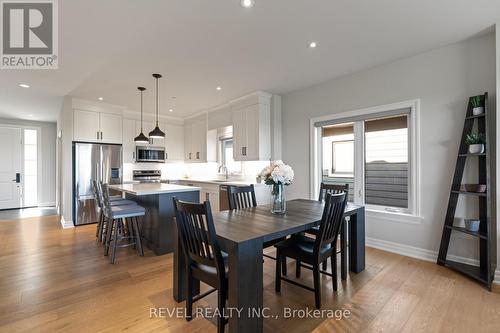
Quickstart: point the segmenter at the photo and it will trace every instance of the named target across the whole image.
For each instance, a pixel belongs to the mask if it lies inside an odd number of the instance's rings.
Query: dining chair
[[[228,275],[227,254],[223,253],[219,247],[216,234],[209,200],[201,204],[182,201],[174,197],[173,200],[174,209],[179,236],[187,264],[187,275],[186,318],[189,322],[192,318],[192,311],[193,303],[217,290],[218,292],[218,303],[217,308],[220,314],[224,313],[225,306],[228,295]],[[202,294],[194,296],[193,289],[194,279],[201,281],[214,288]],[[225,324],[227,321],[222,315],[217,318],[217,331],[223,333]]]
[[[113,265],[116,260],[116,252],[118,247],[125,247],[134,246],[140,256],[144,256],[141,238],[138,225],[138,217],[141,217],[145,215],[145,209],[137,204],[127,205],[112,206],[109,200],[109,193],[108,184],[100,183],[99,185],[103,201],[103,211],[104,217],[107,222],[106,227],[105,244],[104,255],[108,256],[110,247],[112,249],[111,262]]]
[[[331,244],[335,244],[339,234],[344,212],[347,196],[346,192],[338,194],[325,193],[325,204],[321,221],[319,227],[319,232],[314,239],[301,234],[294,235],[290,238],[275,245],[277,249],[276,277],[275,286],[276,293],[281,291],[281,280],[314,292],[315,296],[315,307],[321,309],[321,293],[320,272],[332,277],[332,284],[333,290],[337,290],[336,248]],[[313,271],[313,275],[314,287],[312,288],[293,280],[281,276],[281,263],[287,256],[296,260],[299,267],[304,267]],[[329,258],[331,259],[332,274],[320,269],[320,264]],[[309,265],[301,264],[303,262]]]
[[[318,201],[324,201],[325,195],[326,193],[333,194],[337,194],[345,192],[348,196],[349,184],[339,185],[341,184],[328,184],[322,182],[320,186],[319,197]],[[347,237],[345,229],[346,225],[344,220],[341,227],[340,240],[342,244],[347,241],[346,238]],[[342,262],[345,262],[346,258],[346,252],[343,246],[341,246],[341,249],[336,253],[341,255]],[[306,231],[306,233],[316,236],[319,231],[319,227],[315,227]],[[323,264],[323,270],[327,270],[327,260]],[[296,271],[296,276],[300,278],[300,269]],[[300,268],[300,264],[296,266]]]
[[[254,185],[252,184],[247,186],[238,186],[232,185],[228,186],[227,194],[228,193],[229,210],[236,210],[254,207],[258,206],[257,204]],[[281,241],[286,238],[281,238],[276,240],[265,242],[263,244],[263,249],[270,247]],[[286,265],[286,261],[283,264],[283,274],[287,276]],[[276,260],[276,258],[266,254],[262,255],[270,259]]]

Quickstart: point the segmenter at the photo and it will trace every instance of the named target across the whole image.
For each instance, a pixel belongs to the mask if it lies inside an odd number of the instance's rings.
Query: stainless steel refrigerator
[[[122,183],[122,146],[120,145],[85,143],[73,143],[73,197],[74,202],[73,217],[74,225],[81,225],[85,224],[96,223],[98,218],[98,206],[92,188],[91,180],[95,180],[110,184],[118,184]],[[118,193],[109,193],[113,195]]]

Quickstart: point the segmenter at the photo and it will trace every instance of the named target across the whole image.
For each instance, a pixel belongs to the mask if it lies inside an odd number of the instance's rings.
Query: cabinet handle
[[[100,138],[102,141],[103,137],[103,134],[101,130],[100,134]]]
[[[191,161],[191,155],[193,154],[189,153],[189,158]]]
[[[165,159],[168,159],[168,154],[169,153],[165,152]]]
[[[206,201],[210,201],[210,196],[208,192],[206,194]]]
[[[135,152],[133,152],[132,156],[133,154],[133,161],[135,158]]]
[[[196,159],[200,159],[200,154],[198,151],[196,154]]]
[[[99,139],[99,131],[97,131],[96,134],[96,139]]]

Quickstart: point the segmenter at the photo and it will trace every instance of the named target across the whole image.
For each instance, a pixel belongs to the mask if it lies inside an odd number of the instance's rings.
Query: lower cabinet
[[[201,203],[208,200],[210,204],[212,212],[220,212],[219,199],[220,201],[219,194],[219,185],[215,184],[196,181],[184,180],[179,180],[177,181],[171,181],[170,184],[177,184],[187,186],[195,186],[201,188],[199,201]]]

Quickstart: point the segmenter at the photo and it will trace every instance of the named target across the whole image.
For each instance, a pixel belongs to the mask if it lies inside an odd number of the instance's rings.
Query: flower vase
[[[276,214],[285,214],[286,212],[286,204],[284,186],[283,184],[274,184],[273,186],[272,184],[271,201],[271,213]]]

